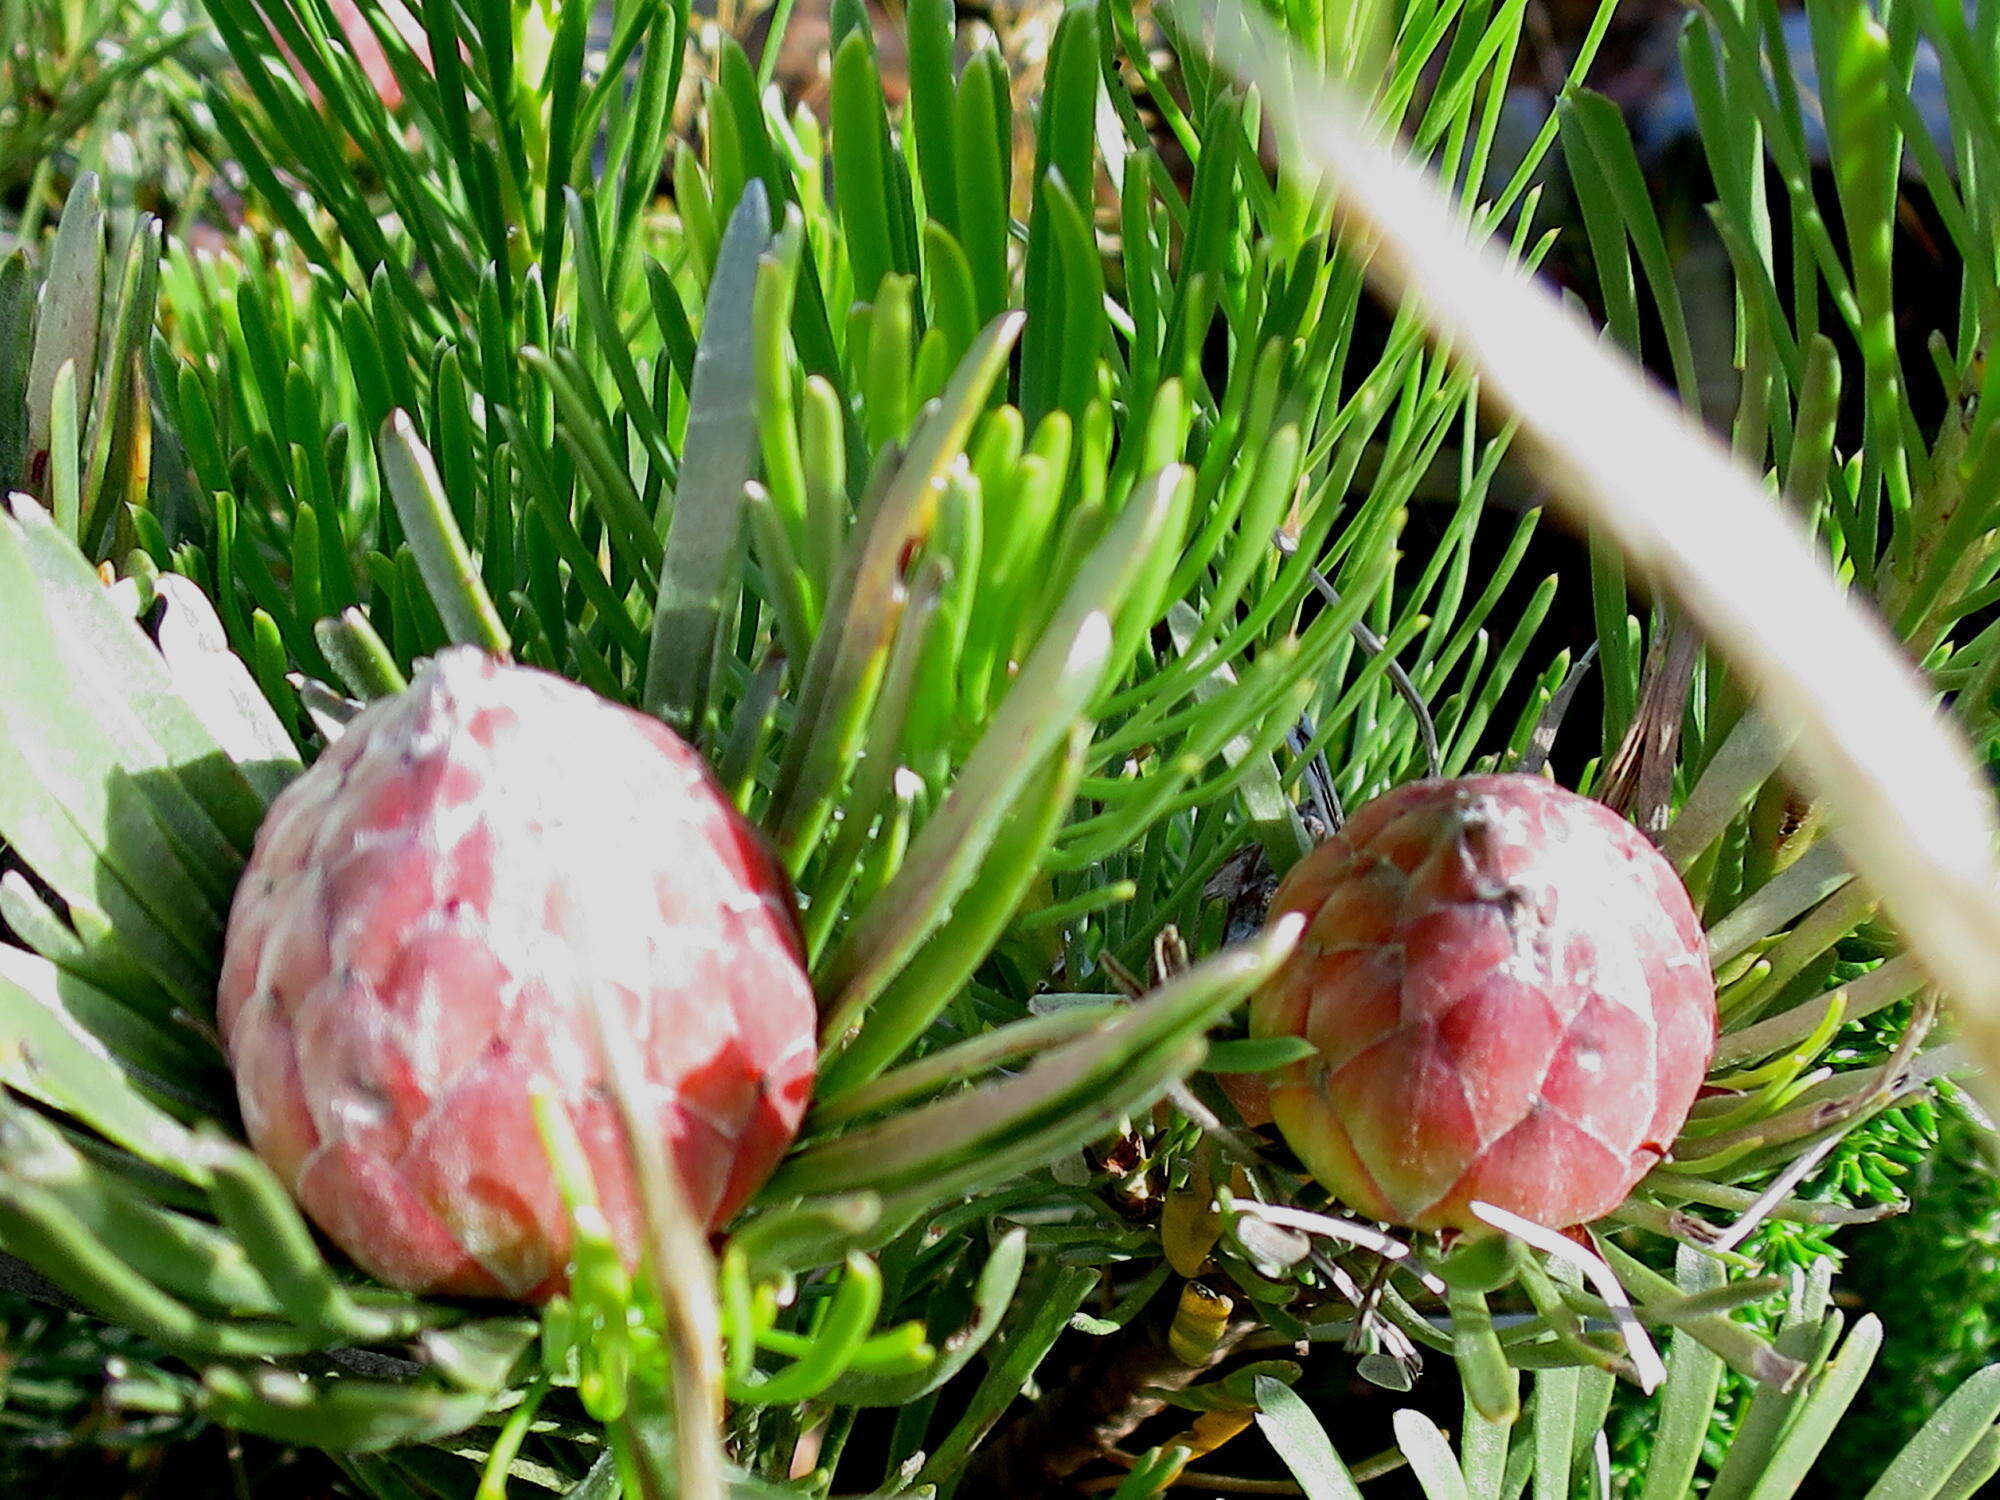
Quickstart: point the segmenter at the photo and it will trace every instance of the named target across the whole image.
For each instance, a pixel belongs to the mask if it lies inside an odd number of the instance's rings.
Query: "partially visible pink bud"
[[[785,880],[755,831],[732,807],[697,754],[661,724],[562,679],[456,647],[430,662],[405,694],[372,706],[273,804],[234,902],[217,1009],[250,1139],[322,1229],[371,1274],[412,1291],[542,1299],[563,1287],[570,1228],[531,1109],[531,1090],[549,1089],[580,1139],[614,1235],[630,1258],[642,1241],[635,1189],[594,1016],[593,995],[609,1001],[617,1035],[642,1083],[640,1105],[705,1223],[723,1224],[775,1168],[805,1111],[814,1066],[816,1013]]]
[[[382,103],[392,110],[401,106],[404,96],[401,82],[363,9],[364,0],[328,0],[338,31],[334,45],[345,43]],[[365,0],[383,16],[428,69],[431,64],[428,36],[420,22],[402,0]],[[284,40],[274,34],[274,41],[313,102],[321,102],[320,91]]]
[[[1309,924],[1297,948],[1252,1004],[1254,1034],[1304,1036],[1318,1053],[1272,1075],[1272,1109],[1285,1138],[1321,1183],[1360,1213],[1411,1228],[1486,1231],[1468,1205],[1479,1199],[1555,1229],[1593,1220],[1616,1208],[1673,1142],[1703,1081],[1716,1036],[1715,996],[1702,931],[1674,869],[1638,831],[1604,807],[1535,776],[1501,775],[1408,784],[1374,801],[1287,875],[1271,913],[1303,912]]]

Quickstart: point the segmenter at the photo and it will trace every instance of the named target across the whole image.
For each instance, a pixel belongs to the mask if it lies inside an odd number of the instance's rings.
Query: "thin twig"
[[[1167,1488],[1199,1486],[1204,1489],[1220,1493],[1280,1495],[1301,1495],[1307,1492],[1294,1482],[1285,1480],[1259,1480],[1188,1469],[1167,1481]],[[1124,1481],[1122,1475],[1108,1475],[1086,1481],[1076,1486],[1081,1493],[1097,1493],[1117,1489]],[[1139,1462],[1138,1457],[1119,1451],[1104,1455],[1122,1468],[1130,1469]]]
[[[1414,712],[1426,755],[1427,774],[1434,779],[1442,774],[1441,750],[1434,721],[1424,697],[1392,654],[1387,656],[1387,642],[1362,620],[1356,619],[1349,631],[1369,656],[1385,657],[1385,672],[1395,689]],[[1339,608],[1342,596],[1332,583],[1315,568],[1308,566],[1307,577],[1330,608]],[[1289,556],[1296,552],[1297,542],[1280,531],[1276,538],[1280,551]]]
[[[1246,1165],[1256,1165],[1262,1156],[1252,1144],[1227,1125],[1183,1083],[1175,1083],[1168,1088],[1168,1098],[1186,1116],[1221,1147],[1225,1154]]]
[[[1567,672],[1540,715],[1521,756],[1512,769],[1519,773],[1539,775],[1545,767],[1576,692],[1598,656],[1599,642],[1593,641]]]
[[[1742,1244],[1789,1195],[1833,1150],[1844,1137],[1832,1134],[1801,1155],[1764,1189],[1715,1242],[1713,1248],[1719,1251],[1730,1251]]]
[[[1317,750],[1304,768],[1303,779],[1316,816],[1327,832],[1336,832],[1344,825],[1345,813],[1323,750]],[[1301,715],[1299,721],[1288,733],[1288,742],[1295,755],[1303,756],[1317,734],[1309,715]]]

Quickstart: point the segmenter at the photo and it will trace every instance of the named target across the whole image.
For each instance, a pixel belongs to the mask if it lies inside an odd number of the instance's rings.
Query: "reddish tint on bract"
[[[1302,913],[1309,923],[1296,950],[1252,1003],[1254,1034],[1304,1036],[1318,1052],[1272,1075],[1271,1109],[1288,1142],[1321,1183],[1361,1214],[1414,1229],[1487,1231],[1468,1206],[1478,1199],[1559,1230],[1614,1210],[1675,1139],[1706,1073],[1717,1033],[1714,991],[1700,925],[1673,867],[1637,830],[1604,807],[1535,776],[1499,775],[1407,784],[1370,803],[1287,875],[1270,914]]]
[[[379,1279],[413,1291],[542,1299],[563,1288],[570,1228],[531,1109],[531,1089],[547,1088],[580,1138],[610,1230],[630,1259],[641,1241],[640,1215],[616,1105],[606,1079],[592,996],[607,1000],[642,1087],[639,1104],[707,1224],[722,1225],[770,1174],[792,1138],[811,1092],[816,1013],[786,882],[755,831],[731,806],[697,753],[661,724],[562,679],[456,647],[433,659],[405,694],[372,706],[273,804],[234,902],[217,1006],[250,1140],[330,1238]]]

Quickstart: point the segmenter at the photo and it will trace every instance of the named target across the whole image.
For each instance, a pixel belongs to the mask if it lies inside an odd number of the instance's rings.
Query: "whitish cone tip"
[[[633,712],[566,678],[535,668],[502,661],[475,647],[462,645],[440,651],[422,666],[407,692],[395,699],[405,732],[420,749],[466,730],[483,710],[503,707],[518,716],[506,730],[507,752],[494,762],[500,786],[509,796],[528,799],[546,823],[546,835],[559,837],[568,829],[589,830],[593,840],[629,817],[631,780],[582,774],[551,776],[548,769],[599,763],[606,738],[631,736],[641,728]],[[675,737],[687,775],[687,785],[677,790],[692,791],[705,779],[705,766],[693,750]],[[603,858],[602,846],[577,852]],[[516,816],[531,809],[517,805]]]
[[[484,698],[500,699],[510,696],[503,690],[495,691],[512,672],[536,672],[535,668],[513,667],[472,645],[453,645],[438,652],[423,663],[403,699],[412,702],[435,700],[442,704],[465,705]]]

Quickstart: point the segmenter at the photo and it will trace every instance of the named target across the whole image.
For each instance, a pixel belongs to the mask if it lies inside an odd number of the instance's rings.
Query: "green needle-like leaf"
[[[1675,1332],[1667,1356],[1668,1379],[1659,1394],[1660,1406],[1655,1444],[1649,1460],[1642,1500],[1678,1500],[1689,1492],[1708,1432],[1724,1362],[1688,1332]],[[1681,1248],[1676,1254],[1678,1285],[1692,1297],[1722,1284],[1722,1267],[1693,1249]]]
[[[0,492],[19,488],[26,482],[29,453],[29,399],[36,316],[36,285],[25,254],[17,250],[0,262]]]
[[[925,827],[896,877],[856,923],[825,968],[824,984],[834,994],[826,1034],[842,1044],[875,998],[970,882],[999,825],[1030,777],[1104,685],[1111,663],[1112,619],[1147,559],[1145,539],[1171,534],[1188,501],[1188,475],[1177,468],[1153,476],[1118,517],[1077,577],[1062,610],[1039,643],[939,811]]]
[[[1430,1419],[1415,1410],[1403,1409],[1395,1413],[1393,1422],[1398,1444],[1423,1487],[1427,1500],[1469,1500],[1463,1474],[1445,1436]]]
[[[794,728],[779,772],[769,818],[781,855],[796,870],[832,817],[836,788],[852,759],[875,686],[879,684],[895,621],[891,606],[912,546],[927,536],[936,514],[944,473],[963,446],[1022,326],[1018,316],[1008,315],[987,326],[943,393],[927,410],[906,451],[864,510],[864,522],[848,545],[799,687]]]
[[[1021,1282],[1026,1261],[1026,1235],[1021,1229],[1008,1230],[989,1255],[972,1292],[973,1318],[938,1341],[939,1354],[930,1366],[907,1375],[881,1376],[850,1373],[840,1378],[830,1393],[833,1399],[854,1406],[896,1407],[906,1405],[933,1393],[969,1365],[996,1334]]]
[[[95,1020],[116,1038],[116,1004],[38,957],[11,946],[0,946],[0,1074],[11,1088],[78,1119],[139,1158],[177,1175],[200,1174],[190,1161],[190,1138],[184,1127],[156,1103],[149,1101],[87,1025]]]
[[[400,1384],[343,1377],[317,1384],[305,1376],[268,1367],[243,1371],[217,1366],[204,1372],[204,1409],[219,1423],[288,1443],[355,1453],[372,1453],[448,1437],[467,1428],[486,1412],[496,1396],[492,1391],[452,1392],[431,1384]]]
[[[951,1190],[944,1172],[948,1164],[975,1163],[982,1174],[998,1175],[992,1158],[1008,1140],[1048,1124],[1080,1140],[1090,1136],[1076,1121],[1077,1106],[1095,1100],[1105,1111],[1120,1104],[1128,1090],[1137,1098],[1150,1097],[1200,1055],[1183,1051],[1183,1045],[1258,983],[1280,962],[1295,940],[1299,923],[1285,922],[1252,943],[1214,956],[1165,986],[1148,1000],[1094,1033],[1044,1053],[1021,1074],[895,1116],[794,1156],[780,1171],[773,1190],[806,1193],[924,1187],[943,1196]]]
[[[511,644],[453,516],[450,498],[444,493],[436,465],[405,412],[392,412],[380,435],[381,457],[389,488],[429,595],[452,642],[476,645],[499,657],[511,653]]]

